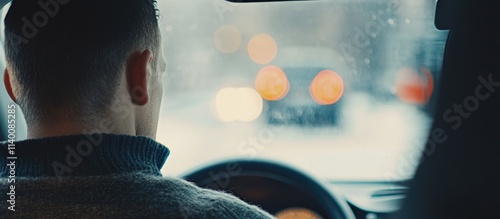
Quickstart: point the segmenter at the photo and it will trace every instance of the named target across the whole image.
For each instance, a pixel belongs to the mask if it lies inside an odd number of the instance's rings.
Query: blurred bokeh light
[[[273,61],[277,54],[278,48],[276,42],[273,37],[270,36],[266,34],[261,34],[254,36],[250,41],[248,45],[248,53],[251,59],[255,62],[259,64],[267,64]]]
[[[224,25],[220,27],[219,27],[215,33],[214,38],[214,43],[216,47],[220,52],[227,53],[232,53],[236,51],[240,48],[242,40],[241,34],[239,30],[233,26],[229,25]]]
[[[342,78],[336,72],[329,70],[323,70],[315,77],[311,84],[310,89],[310,93],[312,98],[318,103],[322,105],[330,105],[335,103],[340,100],[344,93],[344,83]]]
[[[259,94],[253,88],[225,88],[220,90],[217,94],[215,100],[215,105],[217,114],[220,120],[227,122],[239,121],[246,122],[250,122],[255,120],[261,115],[263,108],[263,101]]]
[[[396,85],[397,89],[397,95],[401,101],[412,104],[416,104],[421,105],[426,104],[429,100],[433,92],[434,86],[434,81],[431,72],[427,68],[423,67],[421,68],[422,74],[411,68],[405,67],[398,72],[397,77]]]
[[[276,66],[266,66],[260,70],[256,78],[255,83],[255,87],[258,92],[264,99],[272,101],[276,101],[281,99],[285,97],[288,92],[290,88],[290,84],[286,75],[284,71],[280,68]]]

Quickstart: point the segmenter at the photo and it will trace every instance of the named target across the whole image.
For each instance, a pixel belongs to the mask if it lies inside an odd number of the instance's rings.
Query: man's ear
[[[128,85],[128,90],[131,97],[132,103],[139,106],[143,106],[147,104],[149,100],[148,84],[149,76],[151,69],[150,65],[151,65],[153,58],[152,52],[150,50],[146,50],[142,52],[135,52],[129,56],[127,63],[126,72],[127,81]]]
[[[16,103],[17,103],[16,97],[15,97],[12,86],[11,82],[10,73],[8,69],[6,68],[4,71],[4,84],[7,92],[12,100]]]

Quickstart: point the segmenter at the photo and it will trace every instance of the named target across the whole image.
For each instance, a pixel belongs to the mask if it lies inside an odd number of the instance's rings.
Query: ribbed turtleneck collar
[[[0,143],[0,172],[2,176],[9,176],[10,166],[6,166],[12,161],[15,161],[15,173],[16,177],[58,177],[85,176],[92,176],[133,172],[139,171],[146,172],[156,175],[161,175],[160,170],[169,155],[169,149],[150,138],[137,136],[112,135],[108,134],[95,134],[93,135],[81,135],[45,138],[41,139],[32,139],[23,141],[15,142],[15,146],[14,155],[9,154],[9,142],[4,142]],[[18,159],[8,159],[14,157]]]

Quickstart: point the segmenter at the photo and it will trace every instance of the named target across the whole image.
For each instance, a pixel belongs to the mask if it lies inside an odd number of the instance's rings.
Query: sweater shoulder
[[[25,201],[16,205],[16,216],[7,218],[34,218],[42,216],[47,218],[70,214],[86,214],[95,215],[99,218],[177,218],[191,219],[198,218],[212,218],[223,219],[246,218],[256,219],[273,217],[258,207],[246,203],[234,196],[223,192],[200,188],[192,183],[178,178],[164,177],[138,172],[139,173],[85,177],[68,177],[63,179],[51,178],[24,178],[20,177],[16,179],[16,199]],[[0,179],[0,188],[6,191],[8,184],[5,179]],[[6,203],[0,204],[0,214],[6,213]]]
[[[232,195],[225,192],[201,188],[192,183],[179,178],[167,177],[154,177],[150,180],[156,181],[156,183],[151,183],[159,185],[154,189],[159,191],[157,192],[167,191],[175,191],[175,195],[178,199],[180,214],[186,218],[219,218],[223,219],[228,218],[250,218],[255,219],[266,218],[273,218],[272,216],[255,205],[251,205]],[[167,195],[158,198],[171,199],[173,195]]]

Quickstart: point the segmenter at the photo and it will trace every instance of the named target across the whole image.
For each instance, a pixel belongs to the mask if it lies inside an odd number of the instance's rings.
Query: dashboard
[[[258,176],[239,176],[231,179],[231,183],[227,188],[228,191],[250,203],[258,205],[279,218],[322,218],[321,216],[326,214],[325,210],[320,207],[315,198],[300,189],[281,181],[266,177]]]
[[[230,160],[204,166],[185,174],[181,177],[196,184],[201,187],[228,192],[249,203],[259,206],[279,219],[336,219],[351,218],[376,219],[387,218],[394,212],[398,210],[400,203],[404,197],[406,186],[401,183],[369,182],[322,182],[300,171],[286,165],[270,161],[256,160]]]

